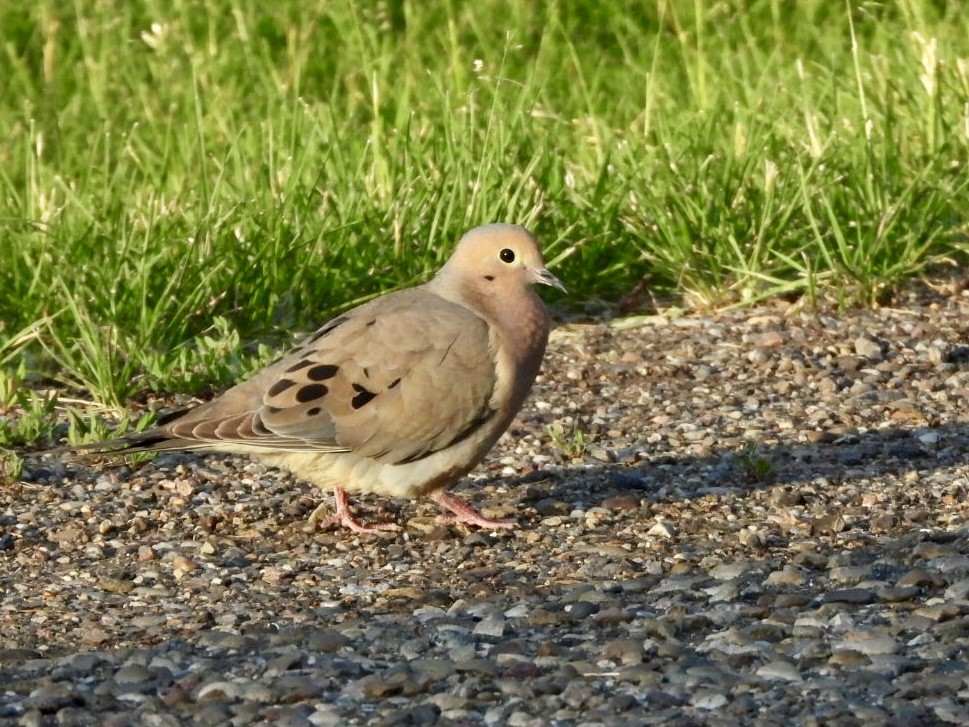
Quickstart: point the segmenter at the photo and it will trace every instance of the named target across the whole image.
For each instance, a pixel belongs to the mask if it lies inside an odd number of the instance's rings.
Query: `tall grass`
[[[837,305],[875,304],[913,275],[962,258],[969,229],[969,16],[957,3],[911,0],[893,3],[767,0],[667,2],[480,2],[183,0],[9,0],[0,14],[0,265],[0,362],[29,361],[28,377],[53,379],[114,406],[148,392],[197,391],[229,381],[253,364],[252,340],[286,341],[285,330],[307,329],[329,313],[381,291],[422,281],[444,260],[462,230],[493,219],[522,222],[536,230],[572,292],[571,306],[591,298],[616,300],[645,276],[659,292],[702,308],[747,303],[778,295]]]

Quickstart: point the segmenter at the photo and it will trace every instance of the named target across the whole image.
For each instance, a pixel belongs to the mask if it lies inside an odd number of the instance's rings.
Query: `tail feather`
[[[73,449],[83,450],[97,449],[106,454],[130,454],[142,452],[157,452],[173,450],[183,450],[203,448],[207,443],[173,437],[162,431],[150,430],[146,433],[129,435],[118,439],[106,441]]]
[[[56,447],[52,449],[46,449],[36,454],[79,454],[83,455],[98,454],[120,455],[125,454],[135,454],[139,452],[161,452],[174,449],[198,449],[203,446],[204,442],[193,442],[183,439],[177,439],[165,436],[164,432],[147,431],[142,435],[135,434],[115,439],[107,439],[101,442],[89,442],[85,444],[77,444],[66,447]]]
[[[204,447],[206,443],[180,438],[167,430],[167,424],[181,417],[187,410],[182,410],[164,416],[158,421],[159,425],[143,432],[137,432],[113,439],[54,448],[38,452],[38,454],[54,454],[75,453],[83,455],[92,454],[123,455],[144,452],[197,449]]]
[[[83,454],[97,453],[111,456],[175,450],[198,450],[244,454],[264,453],[268,451],[307,452],[347,452],[348,448],[328,439],[321,441],[277,434],[264,426],[257,412],[253,411],[223,415],[211,411],[208,403],[198,407],[172,412],[159,418],[154,427],[142,432],[136,432],[110,440],[46,450],[44,454],[78,453]]]

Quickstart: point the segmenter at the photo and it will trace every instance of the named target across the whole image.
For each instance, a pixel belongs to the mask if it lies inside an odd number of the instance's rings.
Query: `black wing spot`
[[[323,397],[328,393],[328,388],[322,384],[309,384],[301,388],[296,394],[296,400],[301,403],[307,403]]]
[[[336,328],[349,320],[349,317],[345,316],[341,316],[329,322],[316,332],[308,339],[308,343],[314,343],[332,331]]]
[[[314,417],[320,414],[323,408],[320,407],[312,407],[305,412],[308,417]]]
[[[388,387],[388,390],[393,389],[400,384],[402,378],[398,378],[391,382]]]
[[[278,381],[269,389],[267,393],[269,397],[275,397],[297,384],[293,380],[284,378]]]
[[[374,320],[371,320],[367,323],[366,324],[367,327],[371,327],[377,323],[376,319],[372,319]]]
[[[496,276],[490,275],[485,275],[484,278],[485,280],[490,281],[488,282],[494,281],[495,277]]]
[[[314,361],[307,359],[302,359],[296,364],[287,369],[286,368],[286,373],[292,373],[300,370],[314,364]]]
[[[313,381],[322,381],[334,377],[339,370],[338,366],[330,364],[321,364],[311,367],[306,373],[307,377]]]
[[[354,409],[359,409],[364,406],[376,397],[378,395],[357,384],[353,384],[353,389],[358,393],[351,399],[351,404]]]

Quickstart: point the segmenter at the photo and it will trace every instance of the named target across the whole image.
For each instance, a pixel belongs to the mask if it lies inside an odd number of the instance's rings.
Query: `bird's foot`
[[[326,529],[332,526],[345,527],[354,532],[361,533],[375,533],[400,530],[399,526],[392,523],[380,523],[369,525],[365,525],[355,518],[349,508],[349,502],[347,492],[341,488],[334,488],[335,512],[327,517],[323,517],[327,505],[322,504],[316,508],[309,518],[309,524],[315,529]]]
[[[517,527],[517,521],[509,519],[492,519],[485,517],[461,499],[444,491],[437,491],[429,497],[444,508],[451,511],[454,515],[441,515],[437,519],[440,524],[448,524],[463,523],[489,529],[511,529]]]

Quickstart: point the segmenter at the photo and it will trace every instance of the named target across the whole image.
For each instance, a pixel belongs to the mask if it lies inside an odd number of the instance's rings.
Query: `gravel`
[[[495,533],[437,524],[433,504],[357,496],[353,504],[363,520],[391,519],[405,525],[403,533],[360,536],[308,528],[307,518],[325,494],[243,457],[166,454],[145,465],[30,457],[23,481],[0,488],[0,724],[43,725],[509,725],[513,727],[625,725],[969,725],[969,429],[964,411],[969,393],[969,348],[964,340],[969,298],[924,289],[892,308],[818,316],[780,305],[704,316],[656,316],[558,327],[534,395],[492,455],[459,490],[490,517],[518,517],[521,529]]]

